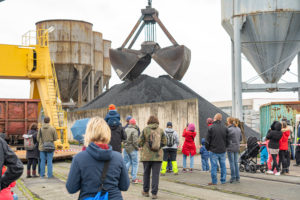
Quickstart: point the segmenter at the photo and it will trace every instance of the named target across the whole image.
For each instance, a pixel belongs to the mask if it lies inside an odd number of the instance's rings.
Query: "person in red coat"
[[[284,120],[282,123],[282,136],[279,142],[279,168],[281,168],[282,169],[281,174],[289,173],[289,169],[290,159],[289,154],[290,156],[288,149],[288,139],[290,135],[290,131],[288,127],[287,128],[287,124]],[[282,168],[281,166],[282,164]]]
[[[190,156],[190,172],[194,171],[193,170],[194,164],[194,156],[196,153],[196,148],[194,140],[196,136],[195,127],[196,126],[192,123],[190,123],[186,129],[184,129],[182,137],[186,138],[185,139],[182,149],[183,157],[183,172],[187,172],[186,163],[187,157]]]

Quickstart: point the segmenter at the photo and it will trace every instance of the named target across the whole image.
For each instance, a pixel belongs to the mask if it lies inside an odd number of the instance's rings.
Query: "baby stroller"
[[[259,144],[257,143],[258,141],[256,137],[249,137],[247,141],[247,148],[241,155],[239,161],[240,165],[239,166],[240,172],[245,172],[243,171],[254,173],[256,173],[257,170],[260,170],[263,174],[265,171],[265,166],[263,165],[257,164],[257,155],[259,154],[260,148]]]

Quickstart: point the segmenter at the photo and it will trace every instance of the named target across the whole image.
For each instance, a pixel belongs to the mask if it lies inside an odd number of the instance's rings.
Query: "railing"
[[[29,46],[38,45],[42,47],[48,47],[48,33],[49,33],[48,29],[41,29],[34,31],[35,30],[31,30],[25,33],[22,37],[22,45],[25,46]]]

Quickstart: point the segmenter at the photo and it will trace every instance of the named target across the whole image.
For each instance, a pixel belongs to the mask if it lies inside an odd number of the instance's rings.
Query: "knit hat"
[[[168,122],[167,125],[167,127],[172,127],[172,122]]]
[[[208,124],[212,124],[213,123],[213,119],[211,118],[207,118],[206,123]]]
[[[193,131],[194,133],[195,129],[195,125],[192,123],[191,122],[188,126],[188,130],[191,131]]]
[[[126,121],[129,122],[132,118],[133,117],[129,115],[126,117]]]
[[[136,125],[136,120],[132,118],[129,120],[129,124],[132,125]]]
[[[114,104],[110,104],[109,106],[109,110],[116,110],[116,108]]]

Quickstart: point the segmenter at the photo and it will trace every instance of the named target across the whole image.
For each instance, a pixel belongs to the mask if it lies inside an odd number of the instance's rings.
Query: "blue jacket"
[[[93,143],[92,143],[87,147],[86,151],[83,151],[77,154],[73,159],[66,186],[69,193],[75,193],[80,190],[79,200],[83,200],[88,197],[94,197],[98,193],[98,189],[101,183],[101,174],[103,170],[104,165],[104,161],[110,160],[109,168],[106,177],[105,181],[103,186],[105,190],[109,192],[109,200],[122,200],[121,191],[127,191],[129,187],[130,183],[128,175],[128,172],[121,154],[119,152],[113,151],[110,145],[108,150],[102,149]]]
[[[115,110],[110,110],[107,114],[105,118],[105,120],[108,124],[110,126],[117,126],[121,125],[120,120],[120,114]]]
[[[202,146],[200,149],[201,158],[204,159],[208,159],[209,157],[209,153],[206,148],[205,145],[205,138],[202,138],[201,142]]]
[[[263,163],[267,162],[268,158],[268,152],[266,146],[265,145],[261,147],[260,150],[261,163]]]

